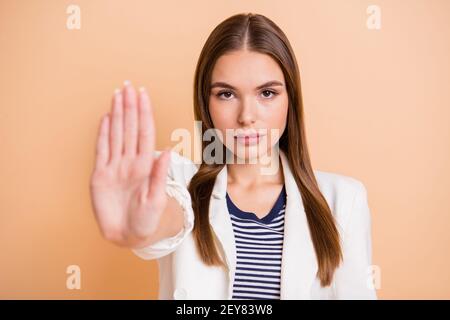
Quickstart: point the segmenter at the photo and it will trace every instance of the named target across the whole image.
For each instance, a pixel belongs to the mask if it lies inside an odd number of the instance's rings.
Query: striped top
[[[226,196],[227,204],[233,227],[236,247],[236,264],[235,279],[233,285],[233,294],[232,299],[280,299],[280,282],[281,264],[284,229],[284,217],[286,201],[286,196],[285,185],[282,190],[270,212],[266,216],[261,219],[251,212],[246,212],[239,209],[232,201],[227,192]]]

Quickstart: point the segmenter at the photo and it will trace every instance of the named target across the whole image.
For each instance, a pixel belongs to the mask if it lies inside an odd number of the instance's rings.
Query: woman
[[[213,30],[201,53],[195,74],[194,91],[194,109],[196,120],[202,121],[202,131],[214,130],[216,147],[210,158],[205,157],[210,144],[205,138],[202,144],[203,157],[200,166],[173,151],[154,152],[154,128],[151,102],[145,89],[141,88],[137,94],[130,82],[114,94],[112,110],[102,120],[98,137],[96,163],[91,179],[91,193],[94,210],[103,236],[116,244],[129,247],[142,259],[158,259],[160,270],[160,299],[377,299],[371,282],[371,221],[365,186],[354,178],[312,169],[306,142],[299,72],[295,56],[287,38],[277,25],[264,16],[255,14],[239,14],[226,19]],[[263,170],[277,161],[281,164],[274,170]]]

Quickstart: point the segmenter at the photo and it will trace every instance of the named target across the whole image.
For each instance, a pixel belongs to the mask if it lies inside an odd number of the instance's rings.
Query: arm
[[[354,196],[350,214],[344,227],[344,232],[342,236],[343,264],[336,270],[335,279],[335,293],[337,299],[377,299],[375,288],[371,284],[372,277],[371,273],[372,257],[371,224],[371,216],[367,198],[367,192],[365,187],[362,183],[358,181],[356,192]]]

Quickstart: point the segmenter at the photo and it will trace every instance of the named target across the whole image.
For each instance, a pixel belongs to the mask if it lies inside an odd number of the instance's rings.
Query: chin
[[[235,145],[234,151],[232,151],[227,147],[229,155],[228,156],[228,163],[239,163],[243,164],[244,163],[248,164],[260,162],[262,158],[263,159],[267,159],[272,154],[273,150],[267,150],[267,148],[262,148],[257,145],[249,146],[245,146]]]

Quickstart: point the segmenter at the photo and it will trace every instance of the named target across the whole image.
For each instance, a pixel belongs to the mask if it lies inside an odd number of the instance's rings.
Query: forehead
[[[271,80],[277,80],[284,83],[284,77],[281,69],[277,63],[273,58],[266,54],[241,50],[239,51],[234,51],[221,56],[217,61],[212,72],[212,82],[218,81],[222,81],[237,87],[244,87],[249,86],[252,88]]]

